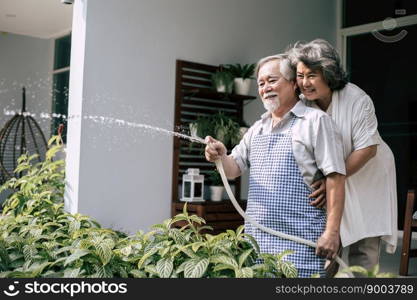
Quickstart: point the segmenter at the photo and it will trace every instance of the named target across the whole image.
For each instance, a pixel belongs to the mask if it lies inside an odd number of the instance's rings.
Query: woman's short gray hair
[[[263,58],[258,61],[255,71],[256,78],[258,77],[259,71],[262,66],[268,62],[275,60],[278,60],[280,64],[280,72],[286,80],[291,81],[295,80],[295,70],[291,67],[291,62],[287,54],[278,54],[276,55],[268,56]]]
[[[331,90],[339,90],[345,87],[348,81],[346,72],[344,70],[341,64],[339,55],[333,46],[323,39],[316,39],[307,43],[297,42],[288,52],[293,70],[296,70],[297,63],[301,62],[309,68],[313,70],[319,70],[321,71],[326,82]]]

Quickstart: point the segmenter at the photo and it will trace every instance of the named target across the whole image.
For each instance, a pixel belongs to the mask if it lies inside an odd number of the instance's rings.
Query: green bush
[[[204,277],[297,277],[297,271],[293,263],[283,259],[292,251],[286,251],[278,255],[260,254],[255,240],[250,236],[243,233],[243,225],[235,231],[229,230],[218,235],[202,234],[201,231],[208,228],[204,220],[194,215],[188,215],[185,205],[183,213],[154,226],[150,232],[139,232],[132,236],[101,227],[98,223],[86,215],[66,213],[63,208],[64,180],[64,161],[52,159],[61,148],[59,137],[53,137],[49,143],[49,148],[44,162],[33,164],[35,156],[21,155],[15,172],[23,175],[19,178],[12,178],[2,186],[1,190],[10,189],[15,192],[5,201],[3,212],[0,218],[0,277],[18,278],[23,277],[132,277],[148,278],[153,277],[187,278]],[[264,264],[254,264],[257,258],[263,258]],[[186,224],[181,227],[173,226],[177,224]]]

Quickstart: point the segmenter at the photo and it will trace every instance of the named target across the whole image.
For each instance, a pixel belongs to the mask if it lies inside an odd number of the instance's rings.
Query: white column
[[[69,83],[69,98],[68,117],[74,116],[68,120],[67,144],[66,165],[66,185],[64,197],[65,201],[65,210],[71,213],[76,213],[78,209],[79,183],[80,165],[82,112],[83,96],[84,70],[86,28],[87,6],[88,0],[76,0],[73,9],[72,38],[71,36],[71,59],[70,63],[71,67]]]

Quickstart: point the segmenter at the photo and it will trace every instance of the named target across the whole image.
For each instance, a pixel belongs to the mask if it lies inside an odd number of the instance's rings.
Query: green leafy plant
[[[223,111],[215,114],[207,116],[199,116],[194,124],[197,126],[197,135],[204,138],[204,137],[209,135],[221,141],[229,148],[239,143],[241,137],[240,134],[240,126],[238,122],[224,114]]]
[[[295,252],[291,250],[286,250],[282,252],[277,254],[261,254],[260,256],[263,261],[263,263],[255,265],[253,268],[255,269],[259,277],[268,278],[279,278],[283,277],[290,278],[296,278],[298,274],[297,270],[293,262],[283,259],[287,256]]]
[[[244,278],[261,277],[266,270],[271,270],[272,274],[282,277],[290,277],[297,273],[292,267],[280,272],[274,267],[282,263],[277,261],[282,258],[276,257],[260,265],[255,264],[259,251],[256,241],[250,236],[243,233],[243,225],[235,231],[229,230],[218,235],[202,234],[202,230],[209,229],[202,218],[187,213],[185,205],[183,213],[154,226],[154,230],[145,237],[151,241],[138,263],[139,271],[133,271],[139,277],[173,277],[196,278],[200,277],[211,278],[233,277]],[[186,224],[179,229],[172,226],[178,222]]]
[[[31,164],[35,156],[21,155],[15,173],[25,172],[21,178],[12,178],[3,185],[1,189],[11,189],[15,191],[5,202],[3,212],[0,219],[0,277],[127,277],[127,270],[133,268],[122,261],[112,252],[121,234],[107,229],[102,229],[99,224],[90,218],[79,214],[68,214],[63,209],[64,175],[64,162],[60,160],[54,161],[53,157],[61,149],[60,138],[54,136],[49,143],[50,148],[47,152],[45,162]]]
[[[227,64],[226,67],[235,79],[236,78],[248,79],[247,78],[253,79],[254,72],[256,64],[252,63],[253,64],[242,64],[244,65],[238,64]]]
[[[361,276],[359,277],[370,278],[392,278],[396,277],[396,275],[392,273],[386,273],[388,272],[379,273],[380,269],[379,264],[376,264],[372,269],[368,270],[360,266],[351,266],[338,272],[335,276],[336,278],[340,278],[347,277],[347,274],[350,272],[354,274]]]
[[[218,171],[217,170],[213,170],[208,173],[209,178],[209,182],[210,180],[212,186],[222,186],[223,184],[221,177]]]
[[[227,93],[228,94],[232,93],[233,87],[233,81],[234,77],[233,76],[228,69],[224,68],[221,70],[214,72],[211,77],[213,87],[219,92]]]

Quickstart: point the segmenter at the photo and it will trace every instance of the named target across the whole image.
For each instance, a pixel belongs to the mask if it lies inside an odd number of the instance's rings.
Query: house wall
[[[84,55],[73,56],[71,64],[70,95],[70,113],[78,112],[84,116],[92,115],[122,119],[131,122],[147,124],[172,130],[174,121],[175,61],[181,59],[215,65],[225,63],[252,63],[265,56],[283,51],[289,44],[299,40],[309,40],[320,37],[336,43],[336,13],[335,2],[331,0],[227,0],[157,0],[151,1],[119,0],[81,0],[74,3],[74,25],[80,26],[79,34],[73,29],[73,47],[77,44],[76,39],[85,47]],[[67,163],[68,178],[67,209],[93,216],[104,225],[131,232],[148,227],[170,217],[172,158],[173,137],[149,131],[82,118],[69,123]],[[245,106],[244,115],[246,122],[253,123],[263,112],[262,104],[257,100]],[[245,176],[242,190],[245,198],[247,185]]]
[[[49,39],[43,39],[7,33],[0,34],[0,128],[12,117],[4,114],[4,109],[9,110],[20,111],[22,106],[22,86],[26,86],[26,110],[37,114],[37,120],[46,136],[49,137],[50,133],[50,120],[40,120],[39,112],[51,112],[52,90],[52,76],[51,76],[53,60],[53,40]]]
[[[37,38],[7,33],[0,33],[0,129],[4,127],[7,121],[11,119],[12,115],[6,115],[4,110],[17,112],[22,110],[22,86],[26,86],[26,111],[36,114],[35,120],[39,123],[47,140],[50,135],[50,119],[39,119],[40,112],[51,112],[52,90],[52,78],[51,74],[53,61],[53,40]],[[6,198],[6,193],[0,194],[0,203]]]

